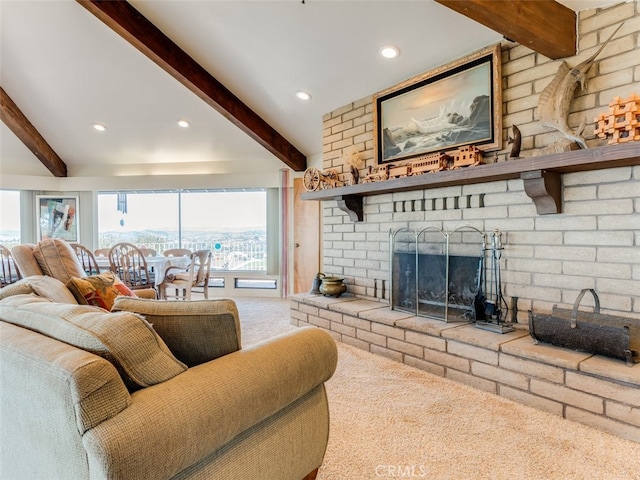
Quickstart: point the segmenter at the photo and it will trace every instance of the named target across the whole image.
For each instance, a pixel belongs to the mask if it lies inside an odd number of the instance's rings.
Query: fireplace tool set
[[[483,255],[480,261],[478,276],[478,291],[476,295],[475,308],[476,317],[475,326],[478,328],[491,331],[498,333],[507,333],[515,330],[511,325],[503,321],[503,313],[502,306],[506,304],[502,292],[500,269],[500,261],[503,248],[502,239],[502,233],[497,229],[490,234],[491,241],[488,247],[486,243],[486,235],[483,244]],[[487,268],[484,264],[488,255],[489,259],[489,271],[487,276],[486,272]],[[486,298],[484,292],[488,292]]]

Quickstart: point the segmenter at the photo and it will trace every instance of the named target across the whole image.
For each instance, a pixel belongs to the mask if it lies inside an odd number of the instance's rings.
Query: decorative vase
[[[323,276],[321,284],[319,290],[324,296],[331,296],[338,297],[346,291],[346,286],[343,282],[344,278],[335,277],[331,277]]]

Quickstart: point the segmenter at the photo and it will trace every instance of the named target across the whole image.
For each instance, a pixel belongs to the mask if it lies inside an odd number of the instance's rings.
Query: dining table
[[[189,264],[190,258],[186,256],[176,257],[168,257],[160,255],[156,256],[144,257],[150,273],[154,271],[155,283],[156,286],[160,285],[164,279],[166,270],[170,267],[177,267],[186,268]],[[108,257],[98,256],[100,257],[96,257],[96,261],[101,271],[109,271],[111,267]]]

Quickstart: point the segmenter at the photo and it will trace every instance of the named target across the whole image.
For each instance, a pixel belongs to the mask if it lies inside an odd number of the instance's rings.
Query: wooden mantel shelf
[[[539,214],[561,212],[561,174],[627,166],[640,165],[640,141],[628,143],[573,151],[550,155],[515,159],[504,162],[483,165],[370,183],[366,183],[304,193],[301,199],[318,201],[333,200],[338,201],[338,206],[349,215],[352,221],[363,221],[362,197],[366,196],[408,191],[522,178],[525,183],[525,192],[533,199]]]

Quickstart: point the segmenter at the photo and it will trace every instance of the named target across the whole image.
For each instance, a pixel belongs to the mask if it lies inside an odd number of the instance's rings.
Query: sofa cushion
[[[58,279],[66,284],[72,277],[82,277],[86,275],[79,260],[72,247],[66,241],[59,239],[44,239],[37,244],[33,250],[33,254],[44,274]]]
[[[15,283],[7,286],[0,290],[0,299],[15,295],[34,293],[39,296],[53,301],[59,303],[76,304],[78,303],[73,295],[63,283],[52,277],[41,275],[33,275],[22,279]]]
[[[126,311],[142,315],[149,322],[179,360],[192,367],[241,349],[241,336],[239,316],[235,301],[226,299],[183,301],[158,301],[120,296],[115,299],[112,311]]]
[[[29,284],[23,281],[23,279],[16,282],[8,285],[0,289],[0,300],[11,296],[23,294],[29,294],[34,293],[33,290]]]
[[[82,277],[73,277],[67,283],[67,287],[79,304],[98,306],[110,311],[116,297],[121,295],[131,297],[137,296],[112,272],[105,272],[105,273]]]
[[[138,315],[126,312],[111,313],[92,306],[55,303],[43,298],[32,295],[16,295],[0,300],[0,319],[13,324],[24,327],[101,356],[112,362],[120,372],[126,384],[130,387],[145,387],[163,382],[185,371],[187,367],[176,359],[148,322]]]

